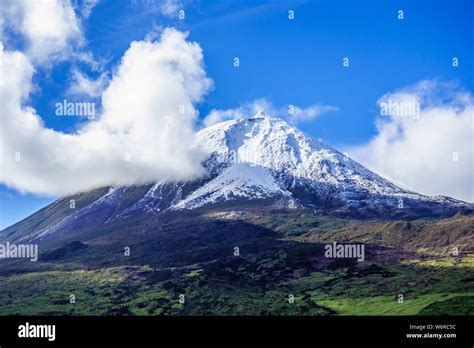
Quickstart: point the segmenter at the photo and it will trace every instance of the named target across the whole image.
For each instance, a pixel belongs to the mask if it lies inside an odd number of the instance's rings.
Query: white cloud
[[[295,105],[290,105],[279,107],[274,106],[271,102],[264,98],[260,98],[236,108],[232,109],[214,109],[204,118],[202,122],[204,126],[207,126],[227,120],[245,118],[250,117],[262,111],[272,117],[276,117],[285,119],[294,124],[302,122],[310,121],[324,113],[330,112],[339,110],[334,106],[318,104],[313,104],[306,108],[302,108]]]
[[[474,99],[473,95],[456,87],[455,85],[433,81],[423,81],[417,84],[384,95],[377,101],[380,107],[389,104],[418,103],[420,112],[416,114],[393,113],[389,116],[380,116],[377,121],[377,134],[371,141],[362,146],[349,149],[350,155],[374,171],[400,185],[421,193],[431,195],[445,195],[468,201],[474,201]]]
[[[156,14],[168,17],[177,17],[179,10],[183,9],[183,2],[182,0],[132,0],[132,4],[136,7],[140,8],[141,11],[156,13]],[[189,0],[184,1],[184,2],[188,2]]]
[[[339,110],[336,106],[316,104],[310,106],[306,108],[301,108],[297,106],[293,106],[293,110],[291,110],[291,105],[288,117],[291,123],[297,123],[310,121],[322,114]]]
[[[202,50],[198,44],[186,40],[186,34],[168,28],[163,33],[160,42],[133,41],[122,59],[102,97],[103,114],[95,121],[91,121],[74,134],[67,134],[46,128],[34,109],[24,105],[29,95],[34,69],[27,56],[17,51],[5,51],[2,43],[0,47],[0,75],[7,77],[0,80],[0,101],[2,124],[0,131],[0,182],[21,191],[44,194],[66,194],[112,184],[127,184],[167,179],[186,179],[202,173],[201,156],[188,147],[194,135],[193,127],[197,114],[194,106],[212,86],[212,80],[208,79],[203,68]],[[22,159],[17,161],[19,153]]]
[[[162,1],[161,9],[163,14],[170,17],[173,16],[177,16],[179,10],[182,6],[182,5],[181,1],[177,0],[166,0]]]
[[[44,0],[40,1],[22,0],[3,0],[0,9],[0,15],[2,26],[2,37],[5,35],[7,27],[17,34],[21,34],[25,39],[27,48],[26,53],[32,62],[42,64],[50,62],[52,60],[59,60],[71,55],[74,49],[83,45],[83,37],[80,22],[77,17],[73,7],[69,1],[55,0]]]
[[[233,119],[247,118],[252,116],[256,114],[261,111],[264,111],[268,114],[274,114],[274,108],[272,104],[265,99],[261,98],[245,104],[237,108],[231,109],[214,109],[202,120],[202,124],[207,127],[220,122]]]
[[[85,96],[93,98],[101,97],[102,93],[109,81],[108,74],[107,72],[102,73],[97,79],[92,79],[82,73],[77,69],[73,69],[72,74],[72,81],[69,88],[68,93],[77,96]]]
[[[89,18],[92,12],[92,9],[98,4],[100,0],[84,0],[80,8],[81,15],[85,18]]]

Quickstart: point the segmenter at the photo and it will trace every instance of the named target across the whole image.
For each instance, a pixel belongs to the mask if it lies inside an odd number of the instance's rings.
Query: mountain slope
[[[203,164],[209,174],[197,180],[184,182],[160,182],[153,184],[129,186],[115,186],[61,199],[42,211],[54,215],[54,219],[40,212],[5,230],[0,234],[0,238],[21,241],[42,239],[48,236],[94,225],[106,225],[116,220],[132,219],[143,215],[142,219],[166,212],[191,210],[208,206],[218,210],[233,202],[240,204],[260,204],[274,208],[308,208],[317,213],[363,218],[368,216],[414,218],[424,216],[451,216],[458,212],[471,213],[474,205],[443,196],[429,197],[402,189],[322,142],[309,136],[283,121],[260,113],[252,118],[223,122],[201,130],[197,134],[194,146],[208,155]],[[75,196],[89,198],[81,201],[74,210],[64,209]]]

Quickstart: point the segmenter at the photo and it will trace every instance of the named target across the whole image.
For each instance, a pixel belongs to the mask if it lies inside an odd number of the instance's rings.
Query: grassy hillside
[[[2,284],[0,303],[0,315],[19,314],[47,314],[102,315],[108,314],[127,315],[416,315],[474,315],[473,273],[472,264],[457,268],[408,266],[377,266],[373,264],[329,271],[316,271],[303,275],[281,276],[287,262],[277,265],[286,255],[279,255],[278,259],[269,257],[257,265],[258,273],[243,260],[237,262],[233,260],[224,263],[172,269],[155,269],[148,266],[124,266],[91,270],[42,272],[0,277]],[[77,300],[73,305],[69,302],[70,294],[74,294]],[[178,297],[185,294],[185,303],[181,304]],[[399,293],[404,295],[403,304],[398,301]],[[294,295],[294,302],[290,304],[289,295]]]
[[[72,231],[40,246],[40,259],[36,264],[25,260],[0,260],[0,314],[149,315],[439,315],[472,315],[474,310],[474,258],[472,252],[473,217],[460,215],[444,220],[424,219],[404,221],[343,219],[304,211],[270,211],[256,208],[225,211],[200,210],[185,214],[178,212],[151,217],[139,216],[106,224],[90,226]],[[324,255],[324,244],[332,241],[365,243],[366,261],[326,259]],[[448,254],[455,245],[462,251],[456,258]],[[76,303],[69,303],[71,293],[75,295]],[[125,256],[124,247],[130,248],[130,256]],[[180,295],[184,295],[184,304],[179,302]],[[399,302],[399,294],[403,295],[403,303]],[[234,255],[237,246],[240,254]]]

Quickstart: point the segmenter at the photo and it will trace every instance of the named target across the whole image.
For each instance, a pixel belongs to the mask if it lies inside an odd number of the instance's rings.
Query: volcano
[[[474,220],[473,205],[444,196],[430,197],[406,190],[383,178],[321,141],[311,137],[285,122],[260,113],[253,117],[219,123],[198,132],[192,147],[203,156],[204,176],[186,181],[165,181],[136,185],[103,187],[61,198],[14,225],[0,232],[0,245],[32,245],[38,249],[37,263],[27,259],[0,259],[0,314],[73,315],[294,315],[452,314],[464,315],[473,313],[472,290],[472,260]],[[359,250],[356,256],[330,257],[325,250],[336,244],[344,250]],[[401,292],[412,305],[400,305],[396,300]],[[76,304],[70,304],[69,295],[75,293]]]
[[[383,178],[320,140],[313,138],[282,120],[268,117],[265,113],[261,112],[251,118],[227,121],[213,125],[198,132],[193,147],[206,155],[202,164],[207,174],[200,178],[181,182],[164,181],[142,185],[116,186],[102,188],[62,198],[28,218],[4,230],[2,236],[27,241],[34,241],[50,238],[57,232],[63,233],[93,225],[108,224],[141,216],[145,220],[153,216],[173,211],[185,212],[201,208],[209,208],[215,210],[226,209],[235,205],[273,209],[310,209],[316,214],[328,214],[333,216],[362,218],[375,217],[399,218],[448,217],[460,212],[471,213],[474,205],[444,196],[430,197],[406,190]],[[74,208],[68,209],[72,201]]]

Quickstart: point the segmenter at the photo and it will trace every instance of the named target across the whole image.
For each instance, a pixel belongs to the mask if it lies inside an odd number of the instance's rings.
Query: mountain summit
[[[436,210],[438,205],[451,208],[465,206],[462,202],[442,196],[429,197],[405,190],[383,178],[321,141],[311,137],[280,119],[268,117],[263,111],[252,118],[228,121],[214,125],[200,131],[197,135],[196,147],[210,155],[205,163],[211,179],[175,204],[171,209],[190,209],[229,200],[280,197],[279,202],[288,202],[291,206],[300,205],[342,213],[355,209],[361,212],[379,212],[401,210],[408,208]]]
[[[205,176],[196,180],[181,182],[161,182],[144,185],[107,187],[61,199],[21,222],[5,230],[3,236],[16,235],[21,229],[23,238],[30,239],[43,238],[58,231],[65,231],[89,224],[106,223],[119,219],[128,219],[144,214],[151,216],[168,212],[183,212],[200,208],[218,210],[236,206],[245,207],[265,206],[269,209],[309,209],[314,213],[362,218],[370,216],[387,217],[451,216],[460,211],[471,212],[474,206],[445,196],[431,197],[405,190],[378,175],[321,141],[311,137],[280,119],[268,117],[263,111],[251,118],[227,121],[213,125],[198,132],[193,146],[206,154],[203,164],[207,172]],[[72,199],[78,202],[75,210],[56,208],[68,203]],[[43,223],[33,225],[28,219],[42,217]],[[47,213],[53,211],[54,219]],[[26,236],[24,226],[28,226]]]

